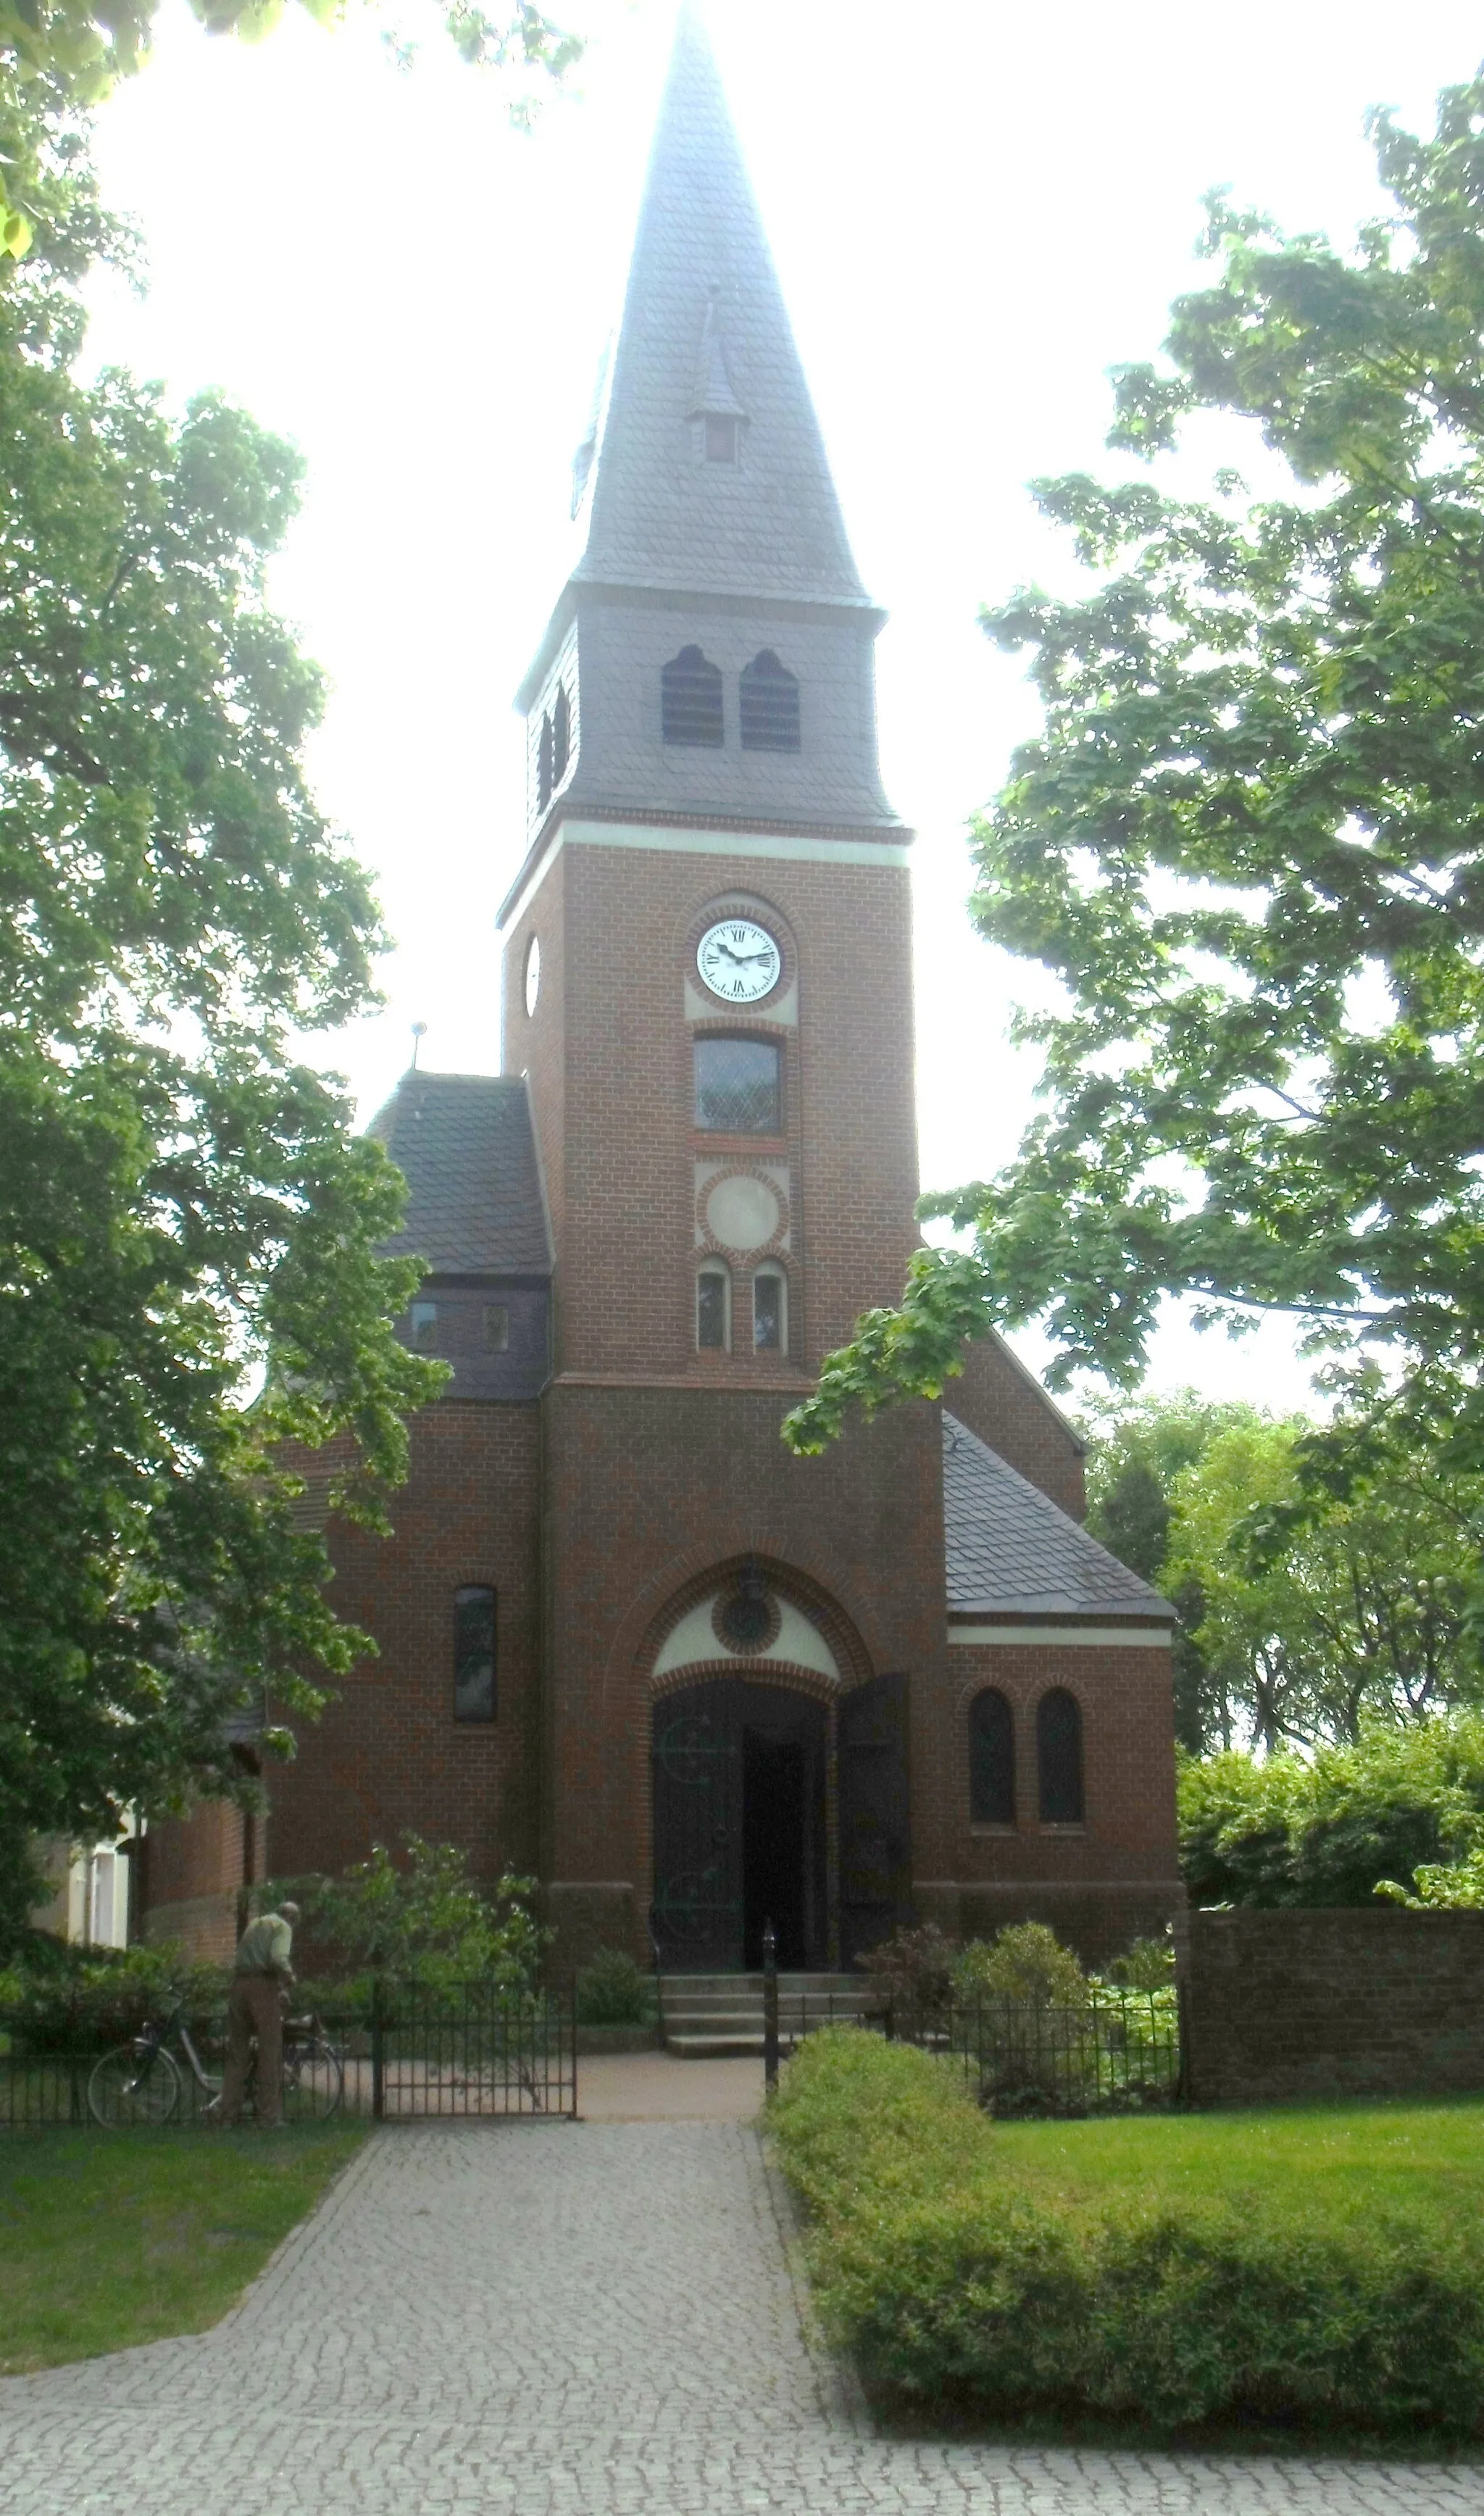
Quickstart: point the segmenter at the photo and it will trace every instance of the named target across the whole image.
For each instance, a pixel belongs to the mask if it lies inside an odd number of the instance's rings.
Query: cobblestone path
[[[756,2135],[741,2124],[674,2122],[391,2129],[373,2140],[234,2314],[212,2332],[0,2384],[0,2510],[6,2516],[388,2516],[482,2510],[511,2516],[1484,2516],[1484,2470],[1008,2449],[879,2440],[855,2418],[830,2368],[807,2350]]]

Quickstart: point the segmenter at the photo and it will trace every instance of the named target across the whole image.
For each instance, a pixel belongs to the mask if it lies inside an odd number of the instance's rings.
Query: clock
[[[540,949],[538,937],[532,936],[528,946],[525,963],[524,978],[524,990],[525,1006],[528,1018],[533,1016],[538,998],[540,983]]]
[[[759,923],[738,916],[715,923],[702,935],[696,957],[700,977],[711,993],[727,1003],[753,1003],[770,994],[782,975],[782,954],[776,940]]]

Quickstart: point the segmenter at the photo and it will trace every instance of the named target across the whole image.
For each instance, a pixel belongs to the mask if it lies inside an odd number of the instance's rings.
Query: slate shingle
[[[601,411],[577,581],[868,605],[844,526],[816,417],[770,252],[707,38],[691,9],[683,13],[652,151],[618,335]],[[732,398],[722,404],[745,414],[742,460],[736,469],[698,461],[691,426],[700,364],[721,369]]]
[[[517,1077],[408,1072],[368,1127],[408,1180],[408,1204],[403,1230],[384,1244],[387,1255],[421,1255],[433,1274],[550,1274],[552,1257],[525,1081]]]
[[[949,1614],[1090,1616],[1173,1623],[1170,1604],[1114,1557],[1051,1500],[945,1409],[943,1418],[946,1581]]]

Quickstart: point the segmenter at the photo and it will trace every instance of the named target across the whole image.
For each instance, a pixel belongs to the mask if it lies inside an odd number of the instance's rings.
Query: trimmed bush
[[[605,1946],[596,1950],[590,1962],[575,1977],[575,2007],[578,2023],[594,2026],[640,2026],[648,2023],[652,2013],[652,1980],[628,1951]]]
[[[807,2039],[787,2069],[771,2116],[785,2170],[811,2210],[810,2260],[826,2327],[852,2352],[866,2381],[922,2399],[949,2397],[999,2417],[1113,2415],[1169,2428],[1252,2419],[1312,2429],[1430,2427],[1460,2435],[1484,2429],[1484,2248],[1467,2227],[1440,2239],[1436,2223],[1355,2219],[1338,2228],[1244,2193],[1240,2209],[1203,2198],[1091,2203],[1017,2187],[996,2167],[996,2131],[965,2095],[950,2065],[854,2029],[831,2029]]]
[[[139,2033],[148,2020],[162,2018],[183,1998],[189,2019],[199,2022],[221,2015],[231,1979],[226,1969],[188,1960],[176,1943],[148,1943],[118,1950],[59,1945],[43,1958],[0,1972],[0,2027],[14,2052],[57,2056],[88,2054]]]

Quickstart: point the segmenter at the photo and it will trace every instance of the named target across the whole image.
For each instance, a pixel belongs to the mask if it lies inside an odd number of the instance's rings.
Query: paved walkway
[[[374,2138],[232,2318],[212,2332],[0,2384],[0,2508],[5,2516],[1484,2516],[1484,2470],[1045,2451],[880,2441],[855,2419],[831,2369],[806,2349],[760,2146],[744,2123],[676,2120],[390,2128]]]

